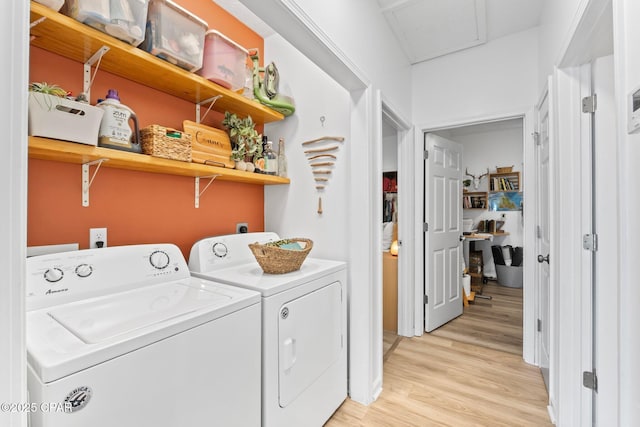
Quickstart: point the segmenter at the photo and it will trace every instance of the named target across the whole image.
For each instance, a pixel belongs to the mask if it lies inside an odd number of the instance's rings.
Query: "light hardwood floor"
[[[523,343],[522,334],[522,324],[523,320],[522,313],[523,306],[522,297],[522,288],[511,288],[498,285],[494,281],[490,281],[483,287],[483,295],[492,296],[491,300],[476,298],[474,303],[465,308],[463,315],[433,331],[432,334],[454,340],[482,346],[515,354],[521,355]]]
[[[492,300],[482,300],[467,308],[464,315],[444,326],[441,331],[413,338],[395,338],[390,334],[385,334],[385,353],[383,391],[377,400],[369,406],[364,406],[347,399],[326,424],[327,427],[356,427],[491,426],[551,426],[546,407],[548,397],[538,368],[525,364],[521,356],[521,308],[518,321],[517,309],[509,310],[509,305],[521,303],[521,291],[489,284],[483,294],[493,296]],[[464,336],[461,331],[466,328],[484,336],[484,341]],[[520,322],[519,332],[510,324]],[[517,345],[510,341],[516,340],[520,340],[519,349],[514,350]],[[465,327],[454,323],[466,323]],[[492,338],[492,327],[496,332]]]

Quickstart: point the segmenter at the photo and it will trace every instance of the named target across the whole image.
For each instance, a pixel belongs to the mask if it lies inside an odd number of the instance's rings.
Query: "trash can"
[[[519,288],[523,288],[523,269],[522,265],[523,259],[523,251],[522,247],[513,247],[509,245],[505,246],[501,246],[493,245],[492,250],[498,284],[506,287]]]
[[[509,266],[496,264],[496,270],[497,280],[498,284],[506,287],[517,288],[523,288],[523,266]]]

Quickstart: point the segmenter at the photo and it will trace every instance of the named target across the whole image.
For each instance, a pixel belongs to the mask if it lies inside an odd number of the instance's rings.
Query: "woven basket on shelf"
[[[513,166],[509,166],[507,167],[496,167],[496,172],[499,173],[507,173],[512,172]]]
[[[140,130],[143,153],[162,158],[191,162],[192,156],[191,150],[192,142],[191,135],[178,130],[157,125],[150,125]]]
[[[306,257],[313,247],[313,243],[310,239],[300,238],[286,239],[291,242],[302,242],[306,244],[303,250],[295,250],[285,249],[265,244],[253,243],[248,245],[260,266],[265,273],[274,274],[282,274],[294,271],[299,270]]]

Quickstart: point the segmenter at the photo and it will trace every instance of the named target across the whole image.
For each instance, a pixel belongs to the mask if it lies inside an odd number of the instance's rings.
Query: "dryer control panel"
[[[279,240],[278,234],[271,232],[257,232],[255,233],[243,233],[211,237],[203,239],[195,243],[192,248],[189,259],[189,269],[194,272],[199,273],[203,273],[218,269],[232,267],[236,265],[254,261],[255,259],[248,245],[257,242],[263,243],[265,242]]]
[[[27,279],[26,284],[27,310],[31,310],[126,290],[158,283],[189,278],[190,274],[184,257],[177,246],[170,244],[152,244],[146,245],[118,246],[99,249],[91,249],[36,256],[27,259]]]

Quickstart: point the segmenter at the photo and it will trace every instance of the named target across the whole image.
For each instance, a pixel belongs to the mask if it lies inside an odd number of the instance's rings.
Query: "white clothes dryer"
[[[190,254],[189,267],[193,275],[260,292],[262,296],[262,427],[321,427],[347,397],[346,301],[347,283],[345,262],[311,258],[305,260],[300,270],[284,274],[264,274],[248,247],[249,243],[280,240],[276,233],[247,233],[206,238],[195,243]]]
[[[259,426],[261,422],[261,375],[260,360],[261,338],[260,293],[192,277],[180,249],[170,243],[102,248],[38,256],[27,259],[27,308],[26,321],[28,368],[28,389],[31,403],[30,426],[35,427],[135,427],[146,426],[163,427],[216,425],[225,426]]]

